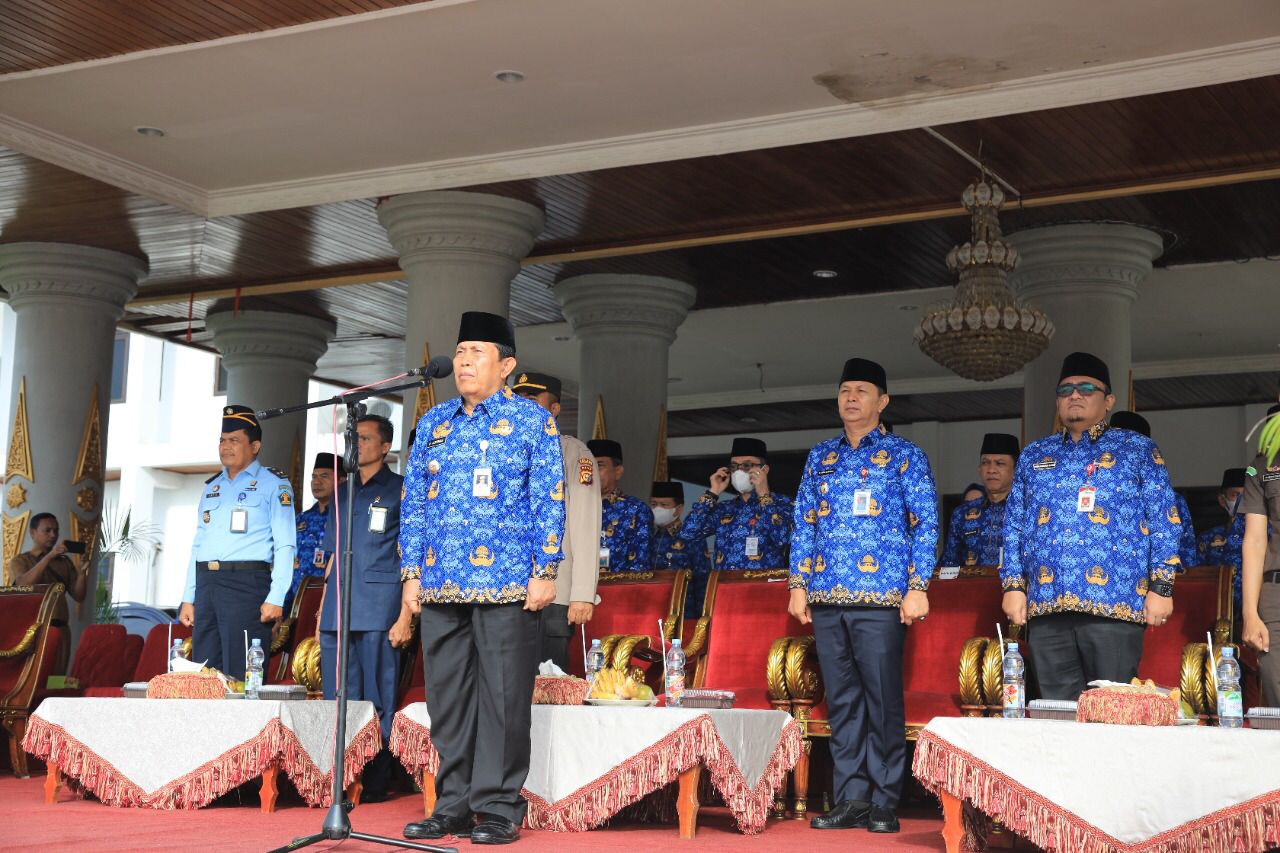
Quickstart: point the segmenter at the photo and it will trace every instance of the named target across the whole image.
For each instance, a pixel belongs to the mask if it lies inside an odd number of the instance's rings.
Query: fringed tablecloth
[[[1075,853],[1252,853],[1280,845],[1280,732],[1188,726],[1149,727],[1051,721],[936,717],[918,736],[912,772],[930,791],[952,795],[978,810],[967,810],[966,841],[972,849],[985,843],[985,819],[995,819],[1044,850]]]
[[[733,814],[742,833],[755,834],[764,828],[774,796],[803,753],[800,728],[786,712],[759,710],[713,710],[553,706],[533,706],[531,767],[523,793],[529,804],[526,825],[558,831],[585,831],[600,825],[627,806],[676,780],[683,771],[701,763]],[[425,703],[414,703],[395,716],[389,748],[411,773],[437,773],[439,759],[429,737],[430,720]]]
[[[203,807],[221,795],[257,777],[277,762],[309,805],[329,806],[331,796],[335,701],[283,701],[90,698],[50,698],[43,701],[30,718],[22,748],[42,760],[55,763],[71,784],[86,789],[108,805],[168,809]],[[351,784],[382,742],[377,717],[371,702],[349,702],[344,786]]]

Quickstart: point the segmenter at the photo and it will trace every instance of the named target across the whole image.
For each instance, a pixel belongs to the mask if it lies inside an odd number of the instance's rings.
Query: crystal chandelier
[[[971,240],[952,248],[946,257],[947,268],[960,276],[953,301],[929,307],[913,334],[919,348],[937,363],[960,376],[985,382],[1012,374],[1044,351],[1055,330],[1052,322],[1041,310],[1018,301],[1008,285],[1007,275],[1019,261],[1017,249],[1002,238],[997,212],[1006,198],[1000,185],[987,182],[985,172],[976,183],[970,184],[962,194],[962,203],[971,216]]]

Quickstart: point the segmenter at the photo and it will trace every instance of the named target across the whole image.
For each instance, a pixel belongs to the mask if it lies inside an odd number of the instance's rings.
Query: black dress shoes
[[[519,837],[519,827],[508,819],[495,815],[483,815],[471,832],[470,839],[472,844],[500,845],[514,843]]]
[[[453,817],[441,815],[436,815],[422,821],[407,824],[404,829],[404,837],[410,839],[438,839],[450,835],[466,837],[472,834],[473,826],[470,816],[460,817]]]
[[[886,807],[872,805],[867,825],[871,833],[898,833],[900,829],[899,821],[893,809]]]
[[[840,802],[830,811],[824,815],[813,818],[810,823],[812,829],[839,829],[864,828],[868,826],[868,817],[872,808],[870,803],[854,800],[846,800]]]

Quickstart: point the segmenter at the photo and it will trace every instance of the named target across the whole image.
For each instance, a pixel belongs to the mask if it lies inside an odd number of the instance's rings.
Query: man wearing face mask
[[[739,437],[733,441],[729,466],[719,468],[710,478],[710,487],[693,506],[680,531],[679,539],[685,543],[686,550],[697,547],[708,537],[715,536],[714,568],[718,569],[781,568],[786,566],[792,526],[792,501],[784,495],[770,491],[768,483],[767,445],[759,439]],[[738,494],[737,499],[721,502],[720,496],[731,483]]]
[[[619,493],[618,485],[624,471],[622,448],[618,442],[606,439],[591,440],[586,444],[594,457],[599,473],[602,504],[602,521],[599,548],[599,570],[616,572],[627,571],[646,571],[652,567],[652,550],[653,514],[642,500]]]
[[[1181,527],[1178,550],[1183,570],[1187,567],[1199,564],[1196,536],[1189,507],[1185,498],[1175,490],[1174,496]],[[1150,438],[1152,434],[1150,425],[1146,418],[1132,411],[1121,410],[1112,414],[1109,421],[1110,427],[1117,429],[1127,429]]]
[[[1014,435],[989,433],[984,436],[980,452],[979,471],[984,490],[978,498],[962,503],[952,514],[942,561],[943,566],[995,566],[1000,564],[1003,547],[1003,527],[1006,499],[1013,482],[1013,473],[1019,453],[1019,441]]]
[[[1229,521],[1211,528],[1199,536],[1197,544],[1200,565],[1239,565],[1244,531],[1244,516],[1236,514],[1237,505],[1244,488],[1246,473],[1244,468],[1231,468],[1224,470],[1218,500],[1219,505],[1227,514]]]
[[[691,570],[692,575],[686,599],[685,618],[696,618],[700,613],[708,575],[710,570],[710,561],[703,541],[688,547],[679,537],[683,504],[683,486],[677,482],[654,482],[652,486],[650,505],[655,521],[655,531],[653,547],[655,569]]]
[[[601,523],[601,494],[595,461],[589,448],[577,438],[561,433],[560,437],[564,478],[561,484],[566,512],[565,532],[562,544],[563,559],[556,577],[556,600],[540,611],[538,662],[550,660],[564,671],[568,669],[568,650],[574,627],[590,621],[597,598],[598,563]],[[561,381],[552,375],[522,371],[511,389],[516,395],[536,402],[555,419],[560,413]]]

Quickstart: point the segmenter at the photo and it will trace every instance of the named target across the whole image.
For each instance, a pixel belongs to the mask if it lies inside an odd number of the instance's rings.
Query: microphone
[[[407,371],[407,376],[420,376],[428,379],[449,377],[452,373],[452,358],[442,355],[432,358],[428,364]]]

